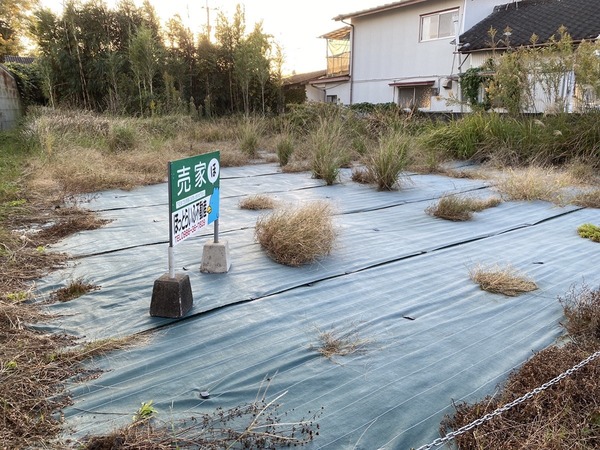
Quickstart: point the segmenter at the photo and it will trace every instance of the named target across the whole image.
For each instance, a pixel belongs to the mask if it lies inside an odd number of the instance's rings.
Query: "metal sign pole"
[[[174,259],[173,236],[173,221],[171,215],[171,208],[170,204],[172,196],[171,179],[171,162],[168,162],[167,166],[168,188],[169,214],[169,237],[168,260],[168,268],[169,278],[174,279],[175,277]]]
[[[214,220],[214,243],[219,243],[219,220],[218,218]]]

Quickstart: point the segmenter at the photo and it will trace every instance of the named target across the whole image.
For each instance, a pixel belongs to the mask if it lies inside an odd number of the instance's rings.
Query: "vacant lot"
[[[471,221],[453,222],[428,215],[426,209],[445,195],[458,193],[484,199],[496,194],[491,181],[407,173],[401,190],[386,193],[350,180],[350,170],[343,170],[340,184],[329,186],[307,173],[282,173],[274,163],[223,169],[221,181],[221,237],[230,243],[232,267],[228,274],[214,275],[199,273],[202,245],[213,230],[176,247],[176,270],[190,275],[195,305],[184,321],[152,318],[148,312],[153,282],[167,270],[168,221],[166,185],[159,184],[127,191],[102,191],[84,205],[111,222],[99,229],[81,232],[50,248],[74,256],[69,266],[39,281],[39,301],[74,279],[84,279],[100,288],[71,301],[50,306],[50,311],[61,316],[43,328],[76,335],[88,340],[150,334],[150,341],[92,362],[104,371],[98,378],[68,384],[75,403],[64,410],[67,433],[74,440],[129,424],[142,403],[153,401],[157,419],[176,428],[205,413],[254,401],[266,376],[270,379],[266,400],[278,398],[286,423],[301,420],[324,408],[317,419],[318,433],[306,448],[416,448],[438,437],[439,422],[454,411],[452,401],[472,402],[494,393],[510,372],[536,352],[554,343],[561,334],[562,309],[558,297],[583,280],[593,286],[600,283],[597,267],[598,244],[578,236],[577,227],[584,223],[600,223],[600,210],[568,205],[561,207],[542,201],[507,201],[475,214]],[[287,205],[325,199],[333,204],[338,240],[331,254],[315,263],[294,268],[280,265],[268,258],[254,239],[254,223],[263,212],[238,208],[241,198],[264,193]],[[469,278],[474,266],[510,265],[534,280],[539,289],[516,297],[485,292]],[[326,357],[318,350],[323,333],[354,338],[360,351]]]

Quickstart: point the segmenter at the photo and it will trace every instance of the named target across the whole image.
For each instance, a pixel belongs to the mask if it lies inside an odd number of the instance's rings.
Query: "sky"
[[[177,14],[181,16],[182,20],[195,33],[202,31],[206,25],[208,7],[211,26],[215,25],[218,12],[221,11],[231,18],[238,3],[245,8],[246,18],[246,28],[248,32],[252,30],[254,24],[262,20],[264,32],[272,35],[283,49],[285,58],[284,74],[302,73],[325,69],[326,65],[326,41],[317,37],[344,26],[342,22],[331,20],[336,15],[357,11],[387,3],[391,0],[306,0],[295,2],[271,0],[254,0],[250,1],[232,0],[150,0],[161,19],[165,21]],[[62,10],[62,0],[39,0],[42,6],[51,8],[59,14]],[[105,0],[109,6],[114,6],[117,0]],[[142,0],[135,0],[136,4],[141,5]]]

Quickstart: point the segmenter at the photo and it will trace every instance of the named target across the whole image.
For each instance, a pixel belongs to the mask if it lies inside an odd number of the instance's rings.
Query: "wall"
[[[21,106],[20,97],[15,80],[4,67],[0,64],[0,131],[3,131],[12,128],[16,126],[21,116]]]
[[[396,101],[398,95],[391,83],[408,79],[426,78],[435,80],[434,91],[440,94],[432,98],[429,111],[448,111],[460,109],[458,105],[449,105],[447,101],[450,96],[458,97],[457,84],[455,81],[451,89],[445,89],[439,84],[446,78],[458,74],[459,59],[455,52],[454,37],[443,38],[429,41],[420,42],[420,16],[459,7],[459,21],[457,31],[478,21],[491,13],[495,3],[501,3],[501,0],[432,0],[394,9],[377,14],[354,18],[354,57],[352,77],[352,103],[368,102],[373,103],[383,103]]]

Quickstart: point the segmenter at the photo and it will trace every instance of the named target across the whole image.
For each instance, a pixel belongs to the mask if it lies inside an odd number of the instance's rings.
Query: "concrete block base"
[[[189,276],[186,274],[175,274],[175,278],[170,278],[169,274],[166,273],[154,282],[150,311],[150,315],[155,317],[178,318],[185,316],[190,310],[193,304],[193,298]]]
[[[221,241],[218,243],[208,242],[204,245],[201,266],[200,270],[204,273],[224,273],[228,272],[231,266],[228,243],[227,241]]]

